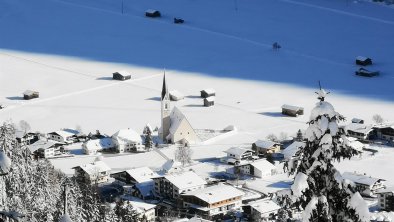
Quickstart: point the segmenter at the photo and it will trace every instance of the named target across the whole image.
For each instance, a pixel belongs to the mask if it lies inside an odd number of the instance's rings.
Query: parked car
[[[356,75],[368,77],[378,76],[380,74],[379,71],[370,71],[364,68],[359,68],[355,73]]]

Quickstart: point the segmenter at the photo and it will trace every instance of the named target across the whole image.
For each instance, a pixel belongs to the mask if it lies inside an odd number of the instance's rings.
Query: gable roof
[[[345,125],[345,130],[348,131],[350,130],[351,131],[364,134],[366,135],[373,130],[372,127],[372,125],[367,125],[356,123],[351,123],[346,126]]]
[[[204,92],[208,94],[215,94],[215,90],[212,88],[209,88],[201,90],[201,92]]]
[[[272,170],[276,168],[274,165],[265,159],[259,159],[261,160],[257,160],[250,163],[249,164],[258,169],[261,171],[266,170]]]
[[[243,155],[244,153],[249,151],[253,152],[252,150],[240,147],[230,147],[232,148],[227,149],[229,150],[223,151],[228,154],[233,154],[239,156]]]
[[[134,129],[127,128],[129,129],[122,129],[117,132],[116,133],[112,135],[112,138],[116,139],[119,141],[127,142],[129,141],[140,143],[142,142],[141,134],[140,136],[136,131],[132,130]]]
[[[50,134],[56,134],[60,136],[65,139],[69,137],[77,135],[79,132],[75,130],[67,129],[62,129],[64,130],[60,130],[53,132],[47,133]]]
[[[135,179],[137,183],[142,183],[152,181],[152,178],[158,176],[157,174],[153,172],[150,168],[146,167],[139,167],[141,168],[136,168],[124,171],[127,173],[133,178]]]
[[[124,70],[120,70],[122,71],[119,71],[112,74],[120,74],[122,76],[130,76],[132,75],[128,72]]]
[[[111,169],[107,164],[102,161],[95,161],[95,162],[75,167],[73,168],[80,168],[89,175],[93,175],[97,173],[98,172],[106,172],[111,170]]]
[[[204,185],[206,184],[206,181],[201,178],[195,173],[192,171],[185,171],[187,172],[174,173],[163,176],[179,189],[186,189],[192,187]]]
[[[305,147],[306,143],[305,142],[295,141],[283,150],[282,151],[282,155],[283,153],[284,157],[288,159],[289,158],[293,157],[300,149]]]
[[[211,204],[214,203],[233,198],[241,196],[243,196],[245,193],[239,190],[232,186],[223,184],[218,184],[220,185],[216,185],[192,191],[186,192],[182,195],[185,195],[194,196],[206,202]]]
[[[281,207],[271,200],[260,200],[253,202],[249,203],[249,205],[257,211],[261,213],[262,214],[271,212],[279,210]]]
[[[58,143],[54,141],[48,140],[50,141],[43,140],[39,140],[34,143],[28,146],[29,149],[31,153],[32,153],[38,150],[39,149],[44,149],[44,150],[52,147],[60,143]]]
[[[109,137],[105,137],[103,138],[90,140],[84,143],[83,142],[83,147],[87,149],[88,150],[100,150],[112,147],[113,145],[112,139]]]
[[[214,102],[215,100],[215,96],[211,96],[203,99],[206,100],[208,102]]]
[[[176,132],[183,121],[187,121],[186,122],[191,128],[194,131],[190,123],[182,112],[175,106],[172,110],[172,111],[170,115],[171,125],[169,130],[171,134],[174,134]]]
[[[355,182],[353,183],[364,184],[370,186],[374,184],[379,181],[386,181],[383,179],[375,178],[361,174],[354,173],[350,172],[344,172],[342,175],[343,178]]]
[[[279,145],[279,143],[268,140],[257,140],[254,144],[258,147],[260,148],[267,149],[272,147],[276,145]]]
[[[282,109],[295,110],[293,111],[303,110],[303,108],[301,107],[291,105],[285,104],[281,106]]]

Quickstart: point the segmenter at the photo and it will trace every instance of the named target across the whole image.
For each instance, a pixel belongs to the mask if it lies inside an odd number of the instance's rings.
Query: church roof
[[[162,101],[164,98],[168,93],[168,89],[165,79],[165,74],[164,72],[163,83],[161,97]]]
[[[172,111],[170,116],[171,122],[170,133],[173,134],[175,133],[181,124],[183,120],[185,120],[191,128],[192,127],[190,123],[182,112],[176,107],[174,107]]]

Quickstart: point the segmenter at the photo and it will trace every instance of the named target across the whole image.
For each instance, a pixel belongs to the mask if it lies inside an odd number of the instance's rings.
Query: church
[[[163,142],[170,143],[176,143],[193,144],[199,141],[198,137],[190,123],[187,119],[185,115],[181,112],[182,111],[175,106],[171,111],[170,101],[170,97],[168,88],[166,82],[165,75],[164,73],[163,82],[161,97],[161,127],[159,131],[159,135]]]

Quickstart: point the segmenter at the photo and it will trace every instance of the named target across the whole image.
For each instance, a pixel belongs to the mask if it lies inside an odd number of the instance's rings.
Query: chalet
[[[356,59],[356,64],[359,65],[365,66],[368,65],[372,65],[372,59],[367,57],[361,56],[357,56]]]
[[[223,184],[218,184],[220,185],[216,185],[197,190],[184,192],[182,195],[183,207],[189,208],[197,214],[207,219],[214,219],[218,215],[223,215],[231,210],[235,210],[240,208],[242,204],[242,198],[245,193],[237,189],[232,186]]]
[[[205,89],[200,91],[202,99],[203,98],[207,98],[212,96],[216,96],[216,93],[214,89],[210,88],[209,89]]]
[[[364,120],[363,119],[355,118],[354,118],[350,121],[353,123],[360,124],[364,124]]]
[[[26,100],[34,99],[35,98],[39,98],[39,92],[30,90],[26,90],[23,94],[23,98]]]
[[[122,196],[121,198],[125,200],[125,204],[130,204],[136,212],[138,216],[138,219],[135,221],[139,221],[152,222],[156,221],[156,205],[144,202],[144,201],[138,198],[127,196]]]
[[[351,123],[348,125],[344,127],[346,135],[359,139],[362,141],[367,141],[375,137],[375,133],[372,126],[371,125],[367,125],[355,123]]]
[[[74,176],[78,179],[83,182],[92,184],[97,183],[103,183],[108,181],[109,179],[109,175],[111,168],[109,168],[107,164],[106,164],[102,161],[95,161],[95,162],[88,164],[83,165],[74,167],[73,168],[75,171]]]
[[[178,91],[177,90],[173,90],[169,92],[170,100],[173,101],[178,101],[184,99],[184,95]]]
[[[153,182],[152,178],[158,176],[157,174],[153,172],[150,168],[146,167],[139,167],[141,168],[136,168],[111,174],[110,176],[123,184],[134,185],[140,183]]]
[[[275,172],[276,167],[265,159],[260,159],[258,160],[237,166],[234,167],[237,168],[238,168],[242,174],[254,176],[260,178],[273,175]]]
[[[174,107],[170,115],[170,123],[169,134],[166,139],[170,142],[174,143],[178,143],[183,141],[187,141],[189,143],[195,143],[199,141],[199,139],[196,133],[188,120],[184,114],[176,107]]]
[[[284,159],[289,160],[293,158],[297,155],[297,153],[300,149],[304,148],[306,144],[305,142],[295,141],[283,150],[282,151],[283,156],[284,154]]]
[[[213,96],[209,96],[211,97],[204,98],[203,103],[204,101],[204,106],[207,107],[213,106],[215,101],[215,97]]]
[[[376,134],[375,134],[378,139],[380,139],[385,140],[390,142],[394,142],[394,126],[392,125],[377,125],[372,128],[375,130]]]
[[[114,145],[111,137],[104,137],[102,138],[89,140],[83,143],[82,146],[83,153],[89,155],[93,155],[100,151],[105,150],[113,149],[114,147]]]
[[[79,131],[71,129],[63,129],[58,131],[52,132],[47,134],[48,139],[56,141],[61,143],[70,144],[76,142],[77,138],[78,133],[79,135]]]
[[[145,16],[148,17],[154,17],[152,18],[157,17],[161,17],[161,13],[157,10],[151,9],[149,9],[145,11]]]
[[[304,108],[296,106],[294,106],[285,104],[281,106],[282,110],[282,114],[290,116],[297,117],[299,115],[303,115],[304,113]]]
[[[61,152],[62,146],[63,144],[57,142],[55,141],[39,140],[34,143],[28,146],[29,149],[32,155],[33,154],[35,157],[40,158],[52,158],[63,153]]]
[[[114,80],[118,80],[122,81],[131,79],[131,74],[126,71],[121,71],[113,73],[113,78]]]
[[[381,73],[378,71],[371,71],[364,68],[359,68],[356,72],[355,70],[355,74],[359,76],[370,77],[378,76]]]
[[[126,151],[131,152],[144,152],[145,150],[145,146],[143,145],[141,135],[129,128],[127,129],[122,129],[117,132],[113,135],[112,136],[112,142],[117,152],[122,153]]]
[[[227,156],[228,158],[237,160],[239,162],[242,160],[249,159],[253,158],[254,152],[254,151],[249,149],[238,147],[233,147],[223,152],[227,153]]]
[[[266,199],[262,199],[252,202],[251,202],[243,206],[243,211],[248,215],[249,215],[251,221],[270,221],[275,219],[275,215],[277,214],[279,209],[281,209],[281,207],[277,204],[271,200]]]
[[[351,181],[355,183],[356,187],[356,190],[362,195],[373,197],[375,197],[378,190],[385,188],[384,183],[384,179],[375,178],[361,174],[349,172],[344,172],[342,175],[343,178]]]
[[[377,192],[378,198],[378,206],[382,209],[388,211],[394,211],[394,187],[388,187],[390,188],[386,188]]]
[[[155,183],[155,187],[154,191],[155,195],[159,197],[172,199],[176,199],[180,198],[180,194],[187,191],[191,191],[200,189],[204,188],[207,183],[195,173],[192,171],[181,172],[173,173],[158,177],[153,178]]]
[[[40,139],[40,134],[38,133],[27,132],[20,130],[16,130],[15,133],[16,141],[17,139],[18,143],[23,143],[28,145],[34,143]]]
[[[280,143],[275,142],[267,140],[258,140],[252,144],[252,149],[258,154],[260,154],[264,155],[270,153],[276,153],[280,152]]]

